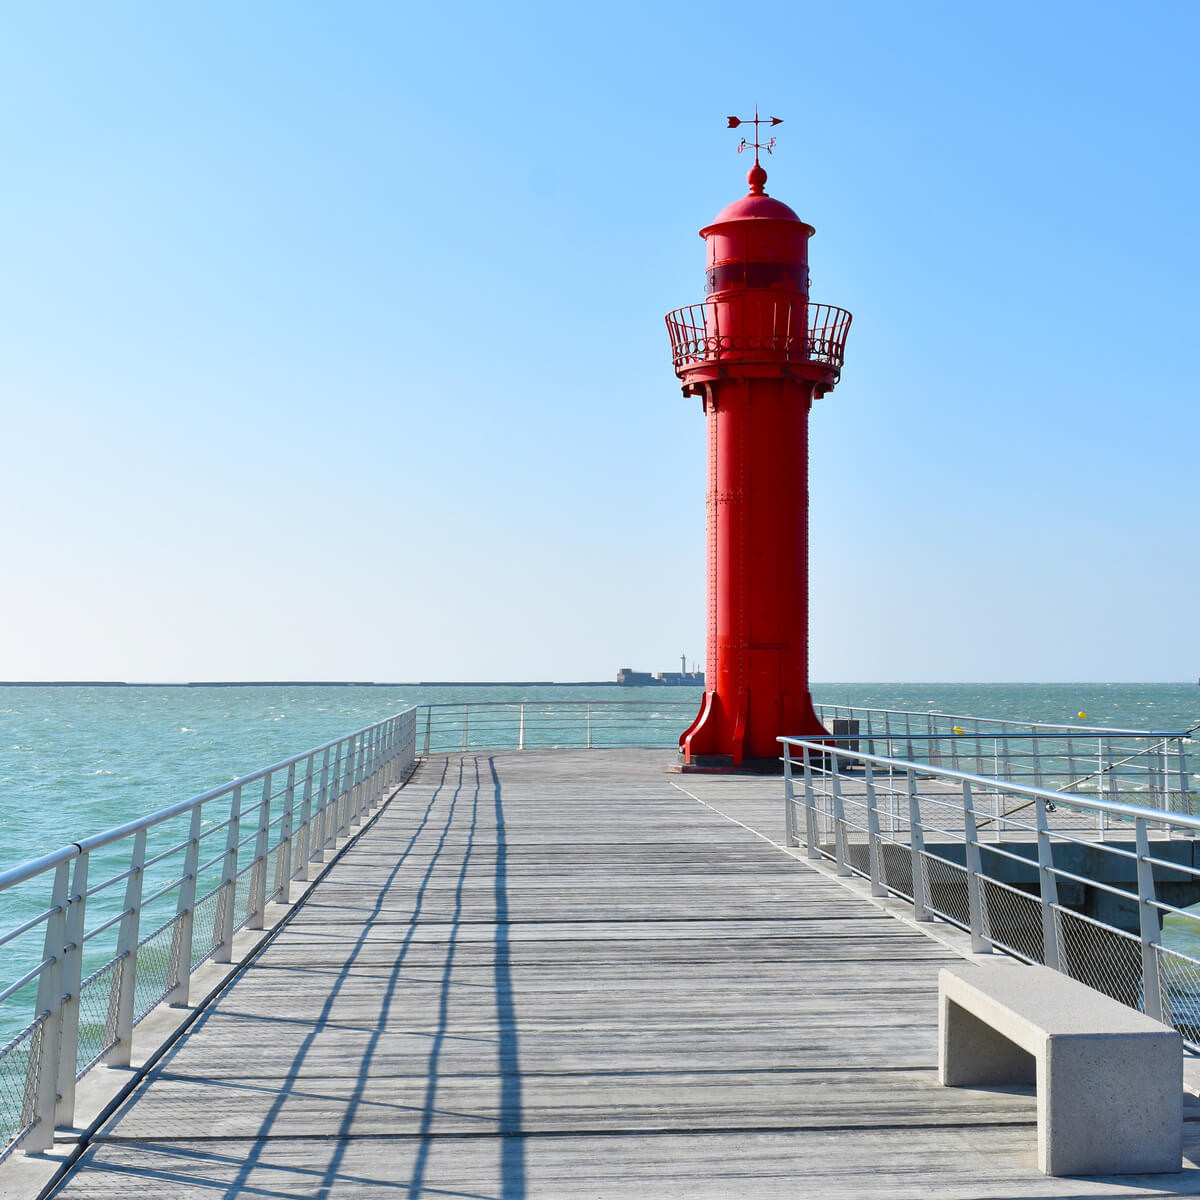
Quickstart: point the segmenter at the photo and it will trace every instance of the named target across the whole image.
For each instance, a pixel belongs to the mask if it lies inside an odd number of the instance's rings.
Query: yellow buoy
[[[961,727],[956,724],[953,728],[953,733],[956,735],[963,735],[966,731]]]
[[[1079,719],[1087,719],[1087,713],[1083,711],[1079,711],[1077,715]]]

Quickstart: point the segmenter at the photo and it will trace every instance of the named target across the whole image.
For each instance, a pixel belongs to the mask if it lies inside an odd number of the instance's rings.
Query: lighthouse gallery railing
[[[786,362],[816,363],[840,370],[844,362],[845,345],[852,314],[841,308],[768,292],[739,294],[736,305],[712,298],[703,303],[689,305],[670,312],[665,318],[671,340],[674,369],[720,361],[727,356],[761,352]]]
[[[50,1147],[55,1127],[72,1125],[76,1081],[99,1061],[128,1066],[133,1027],[161,1003],[188,1004],[190,975],[205,961],[230,962],[234,934],[239,928],[262,929],[267,904],[278,897],[286,902],[290,880],[308,880],[311,870],[378,805],[413,763],[416,751],[416,712],[412,709],[125,825],[88,838],[0,874],[5,910],[18,918],[15,927],[0,931],[4,969],[17,977],[0,980],[0,1015],[7,1019],[16,1005],[26,1014],[0,1050],[0,1160],[19,1142],[29,1151]]]

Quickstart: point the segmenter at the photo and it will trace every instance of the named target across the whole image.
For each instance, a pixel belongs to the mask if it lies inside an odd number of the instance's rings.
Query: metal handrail
[[[473,750],[587,749],[610,748],[665,748],[677,746],[678,737],[695,715],[696,698],[664,697],[658,700],[614,701],[559,700],[446,702],[420,706],[417,711],[418,738],[424,754]]]
[[[1187,751],[1196,727],[1178,731],[1155,731],[1018,721],[1002,718],[820,704],[816,709],[826,725],[833,725],[837,744],[856,746],[863,742],[869,752],[885,746],[884,753],[912,760],[921,755],[930,765],[981,770],[986,775],[1002,775],[1012,783],[1018,775],[1038,786],[1052,786],[1061,791],[1103,790],[1110,798],[1190,812],[1195,804]]]
[[[839,874],[869,878],[873,895],[896,895],[910,902],[917,921],[943,920],[969,932],[973,952],[999,951],[1062,971],[1177,1028],[1189,1046],[1200,1051],[1200,959],[1189,951],[1200,939],[1200,915],[1187,909],[1200,899],[1200,866],[1193,866],[1192,843],[1200,831],[1200,816],[1039,786],[803,738],[779,738],[783,750],[786,838],[789,846],[805,845],[810,859],[831,859]],[[1184,924],[1196,940],[1188,945],[1164,941],[1162,922],[1165,916]],[[1099,817],[1099,836],[1085,836],[1088,814]],[[1102,840],[1113,824],[1124,832],[1123,841]],[[1186,839],[1183,853],[1167,854],[1173,837]],[[1125,911],[1135,914],[1131,922],[1120,923]],[[1020,820],[1013,813],[1032,810]]]
[[[894,771],[974,784],[990,790],[998,790],[1057,805],[1068,803],[1124,819],[1144,819],[1163,822],[1200,831],[1200,818],[1153,808],[1103,800],[1086,794],[1067,794],[1063,792],[947,768],[933,767],[928,763],[841,749],[827,742],[780,736],[777,740],[783,746],[805,748],[816,753],[831,753],[837,757],[890,768]]]
[[[0,1002],[29,1003],[28,988],[38,987],[26,1025],[0,1049],[0,1160],[18,1144],[30,1153],[50,1146],[55,1128],[73,1123],[76,1080],[98,1061],[128,1066],[134,1026],[161,1002],[188,1004],[190,975],[207,959],[229,962],[236,930],[263,928],[266,905],[277,897],[287,903],[292,880],[306,880],[328,850],[362,824],[416,759],[416,710],[411,709],[175,804],[0,872],[0,894],[45,880],[50,902],[0,936],[0,945],[42,932],[42,944],[35,954],[19,953],[21,942],[6,951],[5,964],[23,973],[0,989]],[[162,829],[170,835],[168,849],[148,853],[147,836]],[[88,868],[95,857],[108,869],[104,883],[88,886]],[[188,835],[180,841],[170,822],[187,820]],[[144,937],[138,933],[146,917],[156,928]],[[175,860],[165,872],[150,869],[170,858]]]
[[[814,706],[821,719],[836,718],[843,714],[852,719],[857,713],[920,718],[937,717],[950,720],[1033,729],[1057,730],[1063,732],[1100,734],[1174,737],[1187,735],[1176,731],[1167,732],[1117,727],[1102,727],[1063,723],[1051,723],[941,712],[937,710],[901,710],[853,705],[839,705],[819,703]],[[890,731],[885,727],[885,733]]]

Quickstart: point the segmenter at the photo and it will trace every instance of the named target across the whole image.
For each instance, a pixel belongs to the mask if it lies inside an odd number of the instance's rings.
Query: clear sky
[[[704,655],[704,426],[697,402],[679,397],[662,314],[703,297],[703,245],[695,232],[746,187],[726,113],[783,116],[767,188],[813,225],[813,298],[854,312],[843,381],[812,418],[812,673],[815,680],[1179,680],[1200,675],[1196,346],[1200,6],[1194,2],[896,2],[602,5],[357,2],[48,3],[0,9],[0,407],[2,411],[0,679],[582,679]]]

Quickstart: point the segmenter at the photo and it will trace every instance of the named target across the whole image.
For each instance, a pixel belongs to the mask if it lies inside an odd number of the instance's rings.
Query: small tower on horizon
[[[759,151],[773,152],[775,138],[760,142],[759,127],[780,125],[780,118],[758,118],[757,108],[752,122],[730,116],[729,128],[753,123],[754,142],[743,139],[738,151],[754,148],[748,195],[727,206],[700,234],[707,247],[706,300],[667,314],[674,366],[685,396],[699,396],[708,426],[707,539],[707,640],[706,689],[698,715],[678,741],[686,765],[720,767],[778,758],[778,736],[829,736],[815,714],[809,690],[808,625],[808,415],[814,398],[827,394],[839,380],[851,314],[809,299],[808,242],[815,229],[764,190],[767,176],[759,161]]]

